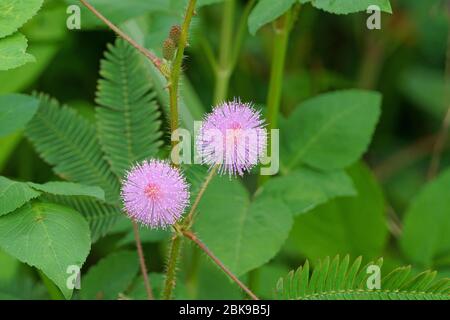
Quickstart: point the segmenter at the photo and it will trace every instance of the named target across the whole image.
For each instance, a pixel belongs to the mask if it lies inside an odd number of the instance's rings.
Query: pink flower
[[[179,170],[173,167],[165,161],[155,160],[149,160],[137,165],[130,170],[122,186],[121,194],[127,214],[131,218],[153,228],[165,227],[169,225],[173,225],[182,215],[189,202],[189,196],[188,185],[184,177]]]
[[[230,175],[243,175],[245,171],[250,171],[256,164],[265,151],[267,144],[267,133],[264,127],[264,121],[261,117],[260,112],[255,110],[250,103],[242,103],[238,100],[224,103],[214,108],[212,112],[206,116],[201,127],[197,140],[197,151],[202,158],[202,162],[212,167],[219,164],[219,174],[227,173]]]

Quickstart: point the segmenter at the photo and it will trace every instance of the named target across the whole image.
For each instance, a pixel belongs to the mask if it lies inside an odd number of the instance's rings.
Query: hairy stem
[[[145,263],[145,259],[140,238],[138,224],[133,220],[132,222],[137,251],[138,253],[141,271],[144,281],[144,283],[148,299],[149,300],[153,300],[154,296],[152,290],[150,280],[149,280],[147,268]]]
[[[92,6],[88,1],[84,0],[79,0],[82,4],[102,21],[113,31],[119,36],[130,44],[150,60],[155,66],[166,78],[169,76],[163,67],[163,63],[161,59],[160,59],[153,53],[145,48],[141,46],[135,41],[121,30]]]
[[[173,296],[173,291],[175,287],[176,283],[176,275],[178,259],[180,254],[181,248],[181,244],[182,239],[177,232],[175,232],[172,239],[169,255],[169,259],[167,264],[166,277],[163,292],[162,298],[165,300],[171,300]]]
[[[198,239],[196,235],[189,231],[185,230],[184,229],[183,234],[184,236],[192,241],[203,251],[229,276],[232,280],[254,300],[259,300],[259,298],[244,284],[218,259],[200,239]]]
[[[428,171],[427,178],[430,179],[434,178],[437,174],[439,170],[441,160],[441,156],[448,136],[450,125],[450,22],[449,25],[448,31],[447,50],[446,60],[445,75],[445,83],[444,85],[446,89],[445,92],[444,102],[447,109],[441,128],[433,148],[432,156]]]
[[[194,12],[196,0],[190,0],[186,11],[180,35],[177,52],[175,59],[172,66],[169,78],[169,90],[170,112],[170,126],[172,134],[178,127],[179,116],[178,115],[178,104],[179,82],[181,74],[182,68],[182,63],[185,49],[187,45],[188,39],[188,34],[190,25]],[[174,140],[173,144],[177,143]]]

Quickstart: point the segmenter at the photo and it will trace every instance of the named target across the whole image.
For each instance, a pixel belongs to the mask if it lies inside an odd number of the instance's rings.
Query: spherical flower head
[[[254,109],[252,105],[248,103],[242,103],[238,99],[230,102],[226,102],[214,108],[213,111],[206,116],[201,126],[196,143],[197,150],[202,159],[202,162],[212,167],[218,165],[220,174],[226,173],[230,175],[238,175],[242,176],[246,171],[250,171],[257,163],[266,150],[267,144],[267,134],[264,121],[261,116],[260,112]]]
[[[128,172],[122,186],[121,194],[126,211],[128,216],[133,219],[152,228],[163,228],[174,224],[181,217],[189,202],[189,197],[188,184],[179,169],[172,167],[168,162],[157,160],[149,160],[137,165]]]

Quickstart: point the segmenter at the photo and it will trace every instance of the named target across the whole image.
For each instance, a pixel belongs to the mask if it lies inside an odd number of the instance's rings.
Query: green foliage
[[[19,29],[26,22],[36,14],[43,4],[43,0],[23,0],[19,1],[13,0],[3,0],[0,4],[0,38],[11,35]]]
[[[25,52],[28,45],[27,40],[24,35],[20,33],[15,34],[7,37],[0,40],[0,71],[13,69],[21,66],[29,62],[34,62],[35,58],[31,55]]]
[[[97,102],[101,107],[96,108],[97,124],[100,142],[113,172],[122,180],[126,171],[135,163],[151,157],[155,157],[162,143],[160,140],[161,134],[159,130],[161,122],[158,120],[160,115],[155,100],[155,94],[152,89],[151,83],[147,81],[146,76],[145,65],[140,54],[136,50],[123,40],[117,40],[115,46],[109,46],[109,51],[105,54],[106,59],[102,60],[100,73],[103,79],[99,80],[97,98]]]
[[[303,213],[313,209],[317,206],[337,197],[344,196],[352,196],[356,195],[352,181],[344,171],[326,172],[321,172],[305,167],[301,167],[291,172],[286,176],[276,177],[271,179],[261,187],[261,197],[271,197],[284,200],[283,201],[295,215]]]
[[[432,266],[434,261],[438,259],[442,259],[450,256],[450,222],[449,218],[450,212],[450,199],[445,195],[450,186],[450,170],[447,170],[438,177],[423,187],[419,194],[413,199],[408,209],[404,218],[404,227],[400,243],[402,250],[407,258],[412,262],[427,267]]]
[[[288,10],[290,9],[293,4],[297,2],[297,0],[280,0],[276,1],[270,0],[260,0],[254,8],[249,16],[248,23],[249,30],[252,35],[255,35],[258,30],[263,26],[268,23],[276,19]]]
[[[335,14],[346,14],[358,12],[362,11],[366,11],[369,6],[374,5],[379,6],[380,10],[388,13],[392,13],[392,9],[389,0],[332,0],[298,0],[302,3],[310,3],[316,8]]]
[[[134,300],[147,300],[148,298],[145,286],[144,285],[144,281],[142,276],[139,276],[134,282],[131,288],[124,296]],[[159,297],[163,291],[164,285],[165,275],[160,273],[149,273],[149,277],[152,288],[153,294],[155,297]],[[177,284],[177,285],[174,291],[174,297],[177,299],[187,299],[186,289],[182,282]]]
[[[199,236],[221,261],[235,273],[241,275],[265,263],[275,256],[287,238],[292,225],[292,216],[288,207],[279,199],[268,197],[257,197],[253,202],[249,198],[249,194],[239,181],[231,181],[226,178],[217,178],[213,180],[204,195],[199,206],[199,216],[195,226]]]
[[[285,147],[282,155],[282,171],[286,171],[303,163],[319,169],[330,170],[344,168],[356,162],[368,148],[380,114],[381,97],[378,93],[359,90],[346,90],[323,94],[309,100],[298,106],[288,120],[284,129],[283,143]]]
[[[40,192],[36,191],[25,183],[22,183],[10,180],[4,177],[0,176],[0,216],[4,215],[11,212],[20,207],[30,200],[39,196]]]
[[[380,255],[384,247],[387,236],[387,229],[384,215],[385,207],[382,191],[368,168],[362,165],[355,165],[348,172],[354,183],[358,196],[338,198],[320,206],[308,213],[297,217],[289,240],[290,248],[303,254],[308,258],[315,260],[327,256],[349,253],[353,255],[363,255],[370,258]]]
[[[55,181],[53,182],[48,182],[44,184],[40,184],[29,182],[27,184],[36,190],[40,191],[54,195],[61,196],[83,196],[96,198],[98,200],[104,200],[104,193],[102,189],[98,187],[86,186],[74,183],[66,182]]]
[[[279,280],[276,289],[277,298],[282,299],[307,300],[419,300],[450,300],[450,279],[446,278],[439,281],[435,281],[436,272],[426,271],[416,276],[410,275],[411,267],[399,267],[385,276],[381,275],[381,289],[369,289],[367,284],[371,275],[367,268],[374,265],[381,267],[383,260],[381,259],[374,263],[370,261],[365,267],[361,267],[362,257],[357,258],[351,265],[348,254],[341,260],[337,255],[332,261],[328,258],[318,261],[311,276],[308,261],[295,271],[291,271],[286,277]]]
[[[21,130],[31,119],[37,110],[38,108],[39,102],[37,99],[27,96],[19,94],[0,95],[0,137],[13,133],[18,130]]]
[[[101,260],[94,266],[90,268],[86,275],[82,277],[80,294],[83,299],[108,300],[117,299],[120,293],[124,293],[126,289],[130,286],[139,269],[139,263],[137,253],[135,252],[122,251],[114,253]]]
[[[23,262],[40,269],[56,284],[67,299],[71,298],[72,292],[67,286],[67,268],[73,265],[82,266],[90,250],[90,242],[89,229],[87,223],[79,213],[71,209],[55,204],[32,202],[10,214],[0,217],[0,247],[6,252]]]
[[[107,202],[116,202],[119,191],[118,179],[113,175],[101,149],[93,126],[81,117],[73,110],[67,107],[59,107],[55,101],[42,96],[38,112],[30,122],[26,130],[26,134],[44,160],[53,166],[53,170],[60,176],[65,179],[89,185],[100,186],[105,192]]]

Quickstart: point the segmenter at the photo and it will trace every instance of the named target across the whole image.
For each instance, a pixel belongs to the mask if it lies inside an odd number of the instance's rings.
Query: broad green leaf
[[[29,186],[37,190],[45,193],[49,193],[54,195],[67,196],[82,196],[91,197],[95,198],[99,200],[104,200],[104,193],[102,189],[98,187],[88,186],[67,182],[53,181],[55,182],[48,182],[44,184],[40,184],[29,182],[28,183]]]
[[[56,203],[73,208],[83,216],[88,223],[91,233],[91,240],[93,243],[110,232],[122,217],[126,221],[131,228],[131,223],[129,219],[125,218],[119,207],[108,204],[102,201],[99,201],[92,198],[76,196],[61,196],[47,195],[46,198],[49,202]]]
[[[108,202],[117,202],[119,193],[119,181],[111,171],[108,163],[105,159],[95,132],[95,128],[87,121],[77,114],[74,110],[67,107],[60,107],[56,102],[45,97],[41,97],[38,111],[34,117],[29,123],[26,131],[26,135],[34,145],[37,151],[45,161],[52,165],[55,172],[64,179],[88,185],[101,187],[105,192],[105,197]]]
[[[261,27],[270,22],[273,21],[279,17],[284,13],[289,10],[292,5],[298,1],[296,0],[279,0],[275,1],[271,0],[260,0],[253,9],[249,16],[248,21],[248,25],[250,34],[255,35],[256,33]]]
[[[214,4],[226,1],[229,1],[227,0],[198,0],[196,6],[198,7],[202,7],[202,6]]]
[[[96,108],[97,127],[101,144],[113,172],[121,179],[125,176],[126,171],[137,162],[156,156],[162,143],[160,129],[161,123],[159,110],[155,100],[156,96],[150,83],[146,78],[146,66],[141,55],[131,46],[119,38],[114,46],[110,45],[105,55],[106,59],[102,60],[100,73],[102,77],[99,81],[96,101],[101,107]]]
[[[18,130],[23,129],[25,125],[29,122],[37,110],[39,104],[39,100],[35,98],[24,95],[18,94],[11,94],[7,95],[0,95],[0,137],[10,134]]]
[[[31,18],[34,16],[41,7],[43,3],[43,0],[2,0],[0,3],[0,38],[10,35],[16,31]]]
[[[286,171],[304,163],[316,168],[325,170],[342,169],[358,161],[368,147],[380,115],[381,95],[375,92],[359,90],[345,90],[320,95],[299,105],[289,118],[284,131],[283,141],[285,165],[282,165],[281,171]]]
[[[439,119],[443,117],[447,107],[445,103],[445,85],[444,76],[441,71],[416,67],[405,71],[401,78],[400,87],[409,100],[416,106]]]
[[[432,265],[434,260],[450,254],[450,198],[447,197],[447,191],[450,187],[450,170],[447,170],[424,187],[412,202],[404,218],[404,227],[400,243],[403,252],[410,261],[428,267]]]
[[[110,300],[117,299],[120,293],[124,293],[129,286],[139,270],[139,260],[136,252],[123,251],[114,253],[99,261],[95,266],[91,267],[86,275],[81,278],[81,289],[80,294],[83,299],[100,300]]]
[[[363,255],[368,258],[373,258],[382,252],[388,235],[384,213],[385,212],[384,201],[381,189],[368,168],[363,165],[359,164],[352,167],[348,172],[354,183],[358,195],[353,197],[344,197],[333,200],[320,206],[308,213],[297,217],[288,242],[288,249],[297,254],[300,253],[313,260],[328,256],[339,254]]]
[[[25,183],[18,182],[8,179],[4,177],[0,176],[0,216],[7,214],[13,211],[22,206],[29,201],[34,198],[38,197],[41,193],[35,190],[29,186]]]
[[[16,34],[0,39],[0,71],[13,69],[21,66],[29,62],[35,62],[35,58],[31,55],[25,52],[28,45],[26,37],[20,33],[16,33]]]
[[[346,14],[358,12],[367,10],[369,6],[374,5],[378,6],[382,12],[392,13],[392,9],[389,0],[298,0],[302,3],[307,3],[309,2],[315,7],[331,13],[338,14]]]
[[[294,215],[304,213],[313,209],[317,206],[331,199],[342,196],[350,196],[357,195],[351,180],[346,173],[342,171],[328,172],[317,171],[306,167],[300,167],[284,176],[272,178],[267,183],[263,185],[260,197],[271,197],[281,199],[291,210]]]
[[[58,205],[45,203],[30,203],[10,214],[0,217],[0,247],[6,252],[23,262],[42,270],[59,288],[68,300],[72,296],[72,289],[67,288],[67,268],[74,265],[81,268],[90,250],[89,227],[83,217],[77,212],[69,208]]]
[[[242,275],[249,271],[262,265],[275,256],[288,236],[292,223],[292,215],[289,209],[281,200],[269,198],[256,198],[253,202],[249,200],[249,195],[241,183],[236,180],[232,181],[227,177],[218,177],[213,180],[203,196],[199,206],[199,216],[195,226],[200,238],[218,257],[225,265],[238,275]]]

